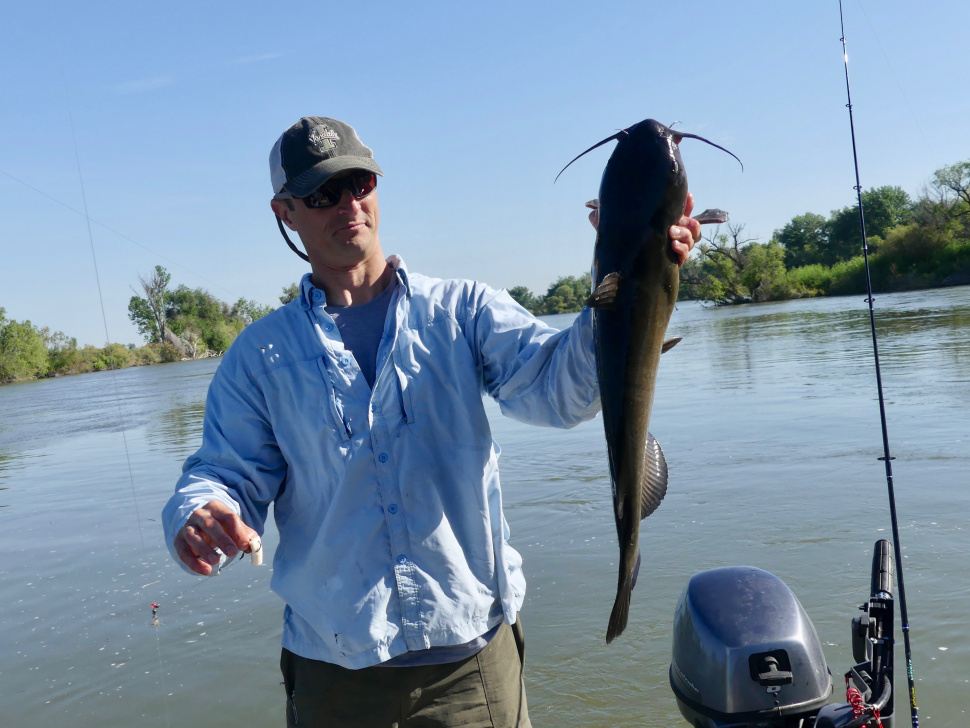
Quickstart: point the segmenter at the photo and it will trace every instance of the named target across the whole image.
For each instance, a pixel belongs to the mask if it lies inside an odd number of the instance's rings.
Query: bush
[[[832,268],[825,267],[820,264],[811,264],[788,270],[788,276],[791,286],[802,291],[807,296],[813,296],[826,295],[830,290],[833,279]]]
[[[20,322],[6,319],[4,309],[0,307],[0,381],[34,378],[46,374],[48,367],[48,352],[43,335],[27,320]]]
[[[182,359],[182,354],[172,344],[165,342],[165,343],[153,345],[153,350],[156,351],[161,363],[169,363],[179,361]]]

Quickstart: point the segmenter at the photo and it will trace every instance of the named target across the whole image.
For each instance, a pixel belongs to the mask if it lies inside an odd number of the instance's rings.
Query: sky
[[[127,303],[156,264],[168,269],[173,284],[205,289],[226,302],[245,298],[276,306],[282,289],[301,278],[308,266],[285,247],[269,206],[268,152],[283,130],[304,115],[333,116],[354,126],[385,172],[378,185],[383,251],[401,255],[411,270],[439,277],[475,278],[501,289],[521,285],[542,294],[557,277],[589,271],[594,237],[583,206],[596,192],[611,146],[604,146],[575,163],[554,185],[555,175],[573,156],[619,129],[652,117],[731,149],[745,164],[699,142],[684,141],[681,149],[698,209],[722,207],[751,239],[766,240],[795,216],[811,211],[824,215],[855,202],[838,0],[703,2],[373,2],[356,4],[236,2],[92,2],[4,3],[0,51],[0,305],[9,317],[75,336],[80,344],[144,343],[127,316]],[[942,166],[970,159],[970,65],[965,61],[970,4],[963,0],[916,3],[897,0],[844,0],[846,32],[862,187],[897,185],[915,196]]]

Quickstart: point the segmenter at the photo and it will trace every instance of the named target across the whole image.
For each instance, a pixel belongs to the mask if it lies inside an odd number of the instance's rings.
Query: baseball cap
[[[283,133],[273,146],[269,159],[271,178],[274,196],[284,189],[295,197],[306,197],[337,173],[352,169],[367,170],[383,176],[382,170],[373,159],[372,150],[363,144],[352,127],[332,118],[314,116],[302,118]]]

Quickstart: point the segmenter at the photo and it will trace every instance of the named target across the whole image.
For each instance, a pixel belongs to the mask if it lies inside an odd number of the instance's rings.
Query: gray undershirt
[[[375,298],[363,304],[355,306],[326,306],[325,310],[333,319],[338,329],[345,348],[351,351],[369,386],[373,388],[376,376],[376,366],[378,349],[383,335],[387,313],[392,294],[397,285],[397,278],[395,274],[385,290]]]

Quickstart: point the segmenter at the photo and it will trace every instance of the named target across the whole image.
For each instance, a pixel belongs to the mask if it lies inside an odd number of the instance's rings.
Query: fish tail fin
[[[633,584],[631,580],[624,580],[619,587],[615,603],[609,620],[606,638],[606,643],[609,644],[624,631],[627,625],[630,605],[632,596]]]

